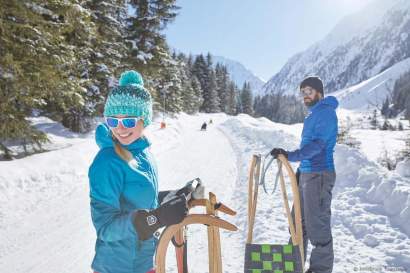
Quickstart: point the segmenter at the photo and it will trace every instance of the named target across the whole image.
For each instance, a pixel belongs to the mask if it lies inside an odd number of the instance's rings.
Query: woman
[[[161,227],[181,222],[187,214],[187,208],[185,195],[175,196],[169,201],[159,206],[157,174],[155,162],[148,149],[150,143],[143,134],[145,127],[151,123],[152,117],[152,100],[150,94],[143,86],[143,80],[140,74],[134,71],[127,71],[121,75],[119,86],[112,89],[109,94],[104,109],[105,124],[98,125],[96,132],[96,141],[100,149],[89,169],[90,195],[91,201],[91,217],[97,233],[94,259],[92,265],[94,271],[100,273],[140,273],[153,272],[153,259],[156,246],[156,240],[152,234]]]

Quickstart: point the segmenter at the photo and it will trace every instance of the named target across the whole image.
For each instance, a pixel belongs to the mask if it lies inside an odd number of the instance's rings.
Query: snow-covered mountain
[[[299,83],[305,76],[313,74],[319,75],[324,81],[327,92],[333,92],[364,81],[378,74],[410,56],[410,0],[376,0],[358,12],[346,17],[340,21],[330,33],[322,40],[314,44],[305,51],[297,54],[290,58],[283,68],[268,81],[263,88],[263,92],[278,92],[292,94],[296,90]]]
[[[231,78],[236,84],[240,88],[242,88],[244,81],[249,82],[254,95],[257,95],[261,93],[263,85],[266,83],[254,74],[242,64],[240,62],[233,60],[220,56],[212,56],[214,64],[220,63],[226,66]]]
[[[405,72],[410,71],[410,57],[396,64],[373,77],[360,83],[335,92],[332,94],[337,97],[342,108],[364,110],[375,108],[380,108],[386,97],[389,96],[394,87],[394,84]]]

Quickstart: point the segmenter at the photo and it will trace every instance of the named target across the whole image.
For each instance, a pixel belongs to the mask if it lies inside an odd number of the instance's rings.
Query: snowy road
[[[90,163],[97,150],[93,137],[74,138],[74,137],[55,136],[56,143],[66,148],[10,162],[0,162],[0,272],[24,273],[91,272],[90,265],[94,250],[95,232],[90,221],[87,171]],[[155,123],[148,134],[153,142],[152,148],[158,162],[161,190],[178,188],[195,177],[201,177],[208,191],[214,192],[220,200],[238,212],[237,217],[219,216],[239,226],[239,232],[221,232],[224,273],[243,273],[243,255],[246,236],[247,202],[247,178],[250,158],[255,153],[264,153],[274,146],[280,146],[291,149],[296,147],[301,127],[270,123],[265,119],[254,119],[247,116],[231,117],[222,114],[190,116],[182,114],[170,121],[166,130],[159,130]],[[338,172],[333,204],[333,230],[336,259],[334,273],[353,272],[355,268],[362,272],[410,272],[410,241],[408,236],[393,222],[400,219],[390,214],[395,211],[384,209],[399,207],[393,200],[384,200],[384,194],[389,194],[390,183],[377,166],[365,160],[359,152],[338,146],[335,159]],[[272,196],[261,191],[258,205],[254,241],[258,243],[286,243],[288,238],[287,225],[279,190]],[[202,226],[193,226],[188,229],[189,264],[191,273],[208,273],[206,228]],[[409,180],[396,178],[398,198],[406,198]],[[169,250],[167,264],[168,272],[176,272],[172,248]],[[201,124],[211,118],[214,122],[205,133],[199,130]]]

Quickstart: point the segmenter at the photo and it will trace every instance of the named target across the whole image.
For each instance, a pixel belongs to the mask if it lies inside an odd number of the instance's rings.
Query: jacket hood
[[[314,111],[313,110],[318,108],[323,105],[327,105],[335,109],[337,108],[339,104],[337,98],[333,96],[328,96],[324,98],[317,102],[314,106],[310,107],[310,111]]]
[[[100,149],[101,149],[114,146],[114,142],[112,138],[111,132],[107,125],[103,123],[102,123],[97,126],[95,134],[95,138],[96,142]],[[120,144],[120,145],[129,150],[143,150],[151,145],[151,144],[145,136],[139,138],[132,143],[128,145],[126,145]]]

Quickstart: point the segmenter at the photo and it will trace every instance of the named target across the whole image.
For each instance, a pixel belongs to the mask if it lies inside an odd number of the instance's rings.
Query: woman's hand
[[[143,210],[139,210],[134,213],[134,219],[133,223],[136,230],[141,240],[146,240],[150,238],[156,230],[162,227],[167,226],[173,225],[182,222],[188,213],[188,209],[186,197],[182,194],[162,204],[156,209],[151,211]]]

